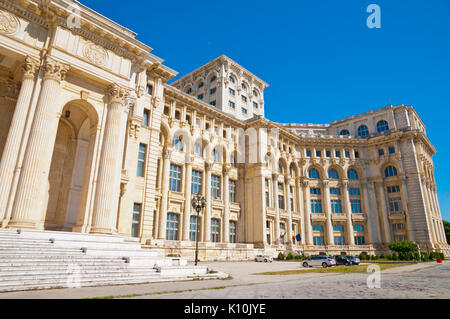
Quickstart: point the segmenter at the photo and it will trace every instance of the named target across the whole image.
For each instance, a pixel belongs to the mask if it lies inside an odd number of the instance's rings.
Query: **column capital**
[[[126,88],[120,86],[115,83],[107,87],[107,94],[109,98],[109,102],[112,104],[113,103],[118,103],[122,105],[125,105],[129,96],[130,92],[130,90]]]
[[[329,180],[324,180],[323,179],[322,184],[324,187],[329,187],[329,182],[330,184]]]
[[[171,159],[171,155],[173,150],[168,148],[165,148],[163,151],[163,158],[165,159],[169,159],[169,160]]]
[[[289,185],[293,179],[293,178],[289,176],[285,176],[284,178],[285,180],[285,184]]]
[[[69,64],[64,64],[56,61],[52,59],[47,59],[44,64],[43,68],[44,72],[44,80],[47,79],[56,80],[54,81],[60,82],[64,80],[66,75],[70,68]]]
[[[34,79],[39,70],[40,65],[40,61],[30,56],[26,56],[26,57],[22,65],[23,77],[23,79],[29,78],[30,79]]]
[[[231,170],[231,166],[232,168],[231,164],[227,164],[229,163],[223,165],[223,172],[224,176],[228,176]]]
[[[205,162],[205,167],[206,171],[210,171],[212,168],[214,164],[213,162]]]
[[[274,180],[278,180],[279,174],[278,172],[274,172],[273,174],[272,172],[272,179]]]

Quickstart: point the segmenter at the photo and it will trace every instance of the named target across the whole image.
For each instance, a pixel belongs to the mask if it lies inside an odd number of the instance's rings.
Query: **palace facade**
[[[145,248],[192,257],[199,224],[200,258],[205,259],[236,259],[252,257],[257,253],[273,253],[289,251],[300,253],[379,253],[387,251],[389,242],[406,239],[417,243],[421,250],[450,253],[446,239],[437,194],[432,156],[437,152],[427,137],[425,126],[412,106],[388,106],[324,125],[275,123],[265,118],[264,92],[268,84],[226,56],[222,56],[169,84],[178,73],[163,64],[163,60],[151,53],[152,49],[136,39],[136,34],[73,0],[0,0],[0,228],[52,230],[138,237]],[[198,216],[191,206],[192,195],[200,193],[207,199],[207,206]]]

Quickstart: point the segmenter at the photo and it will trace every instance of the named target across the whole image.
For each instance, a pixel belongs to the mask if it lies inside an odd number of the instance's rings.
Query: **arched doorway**
[[[71,231],[76,223],[79,210],[84,182],[85,172],[90,166],[92,159],[92,154],[89,154],[90,144],[93,143],[95,138],[91,136],[91,127],[97,125],[97,118],[96,113],[92,106],[84,101],[72,101],[63,108],[59,122],[55,144],[52,157],[48,183],[48,197],[47,204],[43,211],[44,227],[47,230],[52,230]]]

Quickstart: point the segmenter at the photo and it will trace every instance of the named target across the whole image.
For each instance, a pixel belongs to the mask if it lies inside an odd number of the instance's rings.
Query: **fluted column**
[[[310,194],[309,181],[303,181],[303,187],[306,209],[304,210],[305,212],[305,218],[306,238],[306,245],[312,245],[313,243],[312,229],[311,220],[311,211]]]
[[[297,177],[296,184],[297,194],[297,198],[299,206],[298,208],[300,213],[300,223],[301,223],[300,227],[299,232],[301,235],[301,244],[304,245],[305,243],[306,234],[305,227],[305,208],[303,196],[302,185],[301,181],[299,177]]]
[[[387,244],[391,242],[391,236],[390,225],[388,217],[389,213],[387,205],[386,200],[384,189],[384,182],[380,181],[381,182],[375,182],[376,193],[378,194],[379,200],[381,202],[380,209],[381,218],[383,226],[384,231],[383,232],[383,241],[386,245]]]
[[[0,222],[5,215],[10,194],[14,172],[19,152],[24,131],[33,91],[36,81],[36,75],[39,70],[39,61],[27,56],[22,66],[23,75],[21,87],[14,112],[3,153],[1,154],[0,169]]]
[[[158,239],[166,239],[166,231],[167,215],[168,197],[170,174],[170,161],[172,150],[166,148],[163,152],[163,173],[161,178],[162,182],[161,193],[162,193],[160,205],[158,235]]]
[[[229,194],[230,196],[229,181],[229,174],[231,169],[231,165],[229,164],[224,164],[223,168],[224,184],[224,218],[223,233],[224,235],[223,242],[228,243],[229,241],[229,227],[230,211]]]
[[[273,199],[274,203],[275,213],[276,216],[275,221],[275,229],[276,241],[274,242],[279,243],[280,241],[280,218],[278,200],[278,173],[273,173],[272,176]]]
[[[352,218],[352,214],[350,198],[349,193],[349,185],[347,181],[346,180],[343,184],[344,199],[345,203],[345,207],[347,218],[347,234],[348,240],[347,244],[352,246],[355,245]],[[366,211],[366,215],[367,217],[367,213]]]
[[[190,218],[191,212],[191,202],[192,172],[192,160],[190,163],[186,163],[185,166],[185,201],[184,212],[183,231],[183,235],[182,240],[184,241],[188,241],[189,239]]]
[[[205,198],[207,203],[206,205],[204,221],[204,241],[206,242],[210,242],[211,240],[211,209],[212,205],[211,186],[211,171],[213,164],[214,163],[205,163],[206,175],[206,191]]]
[[[100,156],[97,184],[92,222],[91,233],[112,234],[117,233],[116,227],[118,208],[118,200],[120,196],[120,192],[121,164],[123,156],[123,139],[124,127],[126,124],[126,119],[123,115],[129,91],[116,85],[111,85],[108,89],[109,100],[103,139],[102,148]]]
[[[287,233],[288,239],[287,243],[292,244],[292,211],[290,201],[290,183],[291,179],[290,177],[286,177],[285,180],[285,188],[287,205],[288,219],[288,228]]]
[[[45,193],[48,191],[48,181],[49,173],[59,120],[60,114],[62,107],[59,102],[60,84],[70,67],[50,59],[47,59],[44,65],[44,74],[39,98],[36,109],[24,158],[22,171],[19,180],[12,212],[11,220],[8,226],[10,228],[22,228],[43,229],[42,212],[47,197]]]
[[[327,234],[327,244],[330,245],[334,245],[333,226],[331,217],[332,211],[331,207],[330,194],[329,181],[323,181],[323,186],[324,198],[326,210],[326,214],[327,222],[326,220]]]

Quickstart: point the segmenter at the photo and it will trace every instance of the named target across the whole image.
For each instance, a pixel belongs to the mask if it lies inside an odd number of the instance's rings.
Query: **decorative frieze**
[[[98,66],[104,66],[106,63],[108,59],[108,52],[101,46],[91,42],[87,42],[84,47],[83,52],[83,56],[89,60],[92,63]]]

